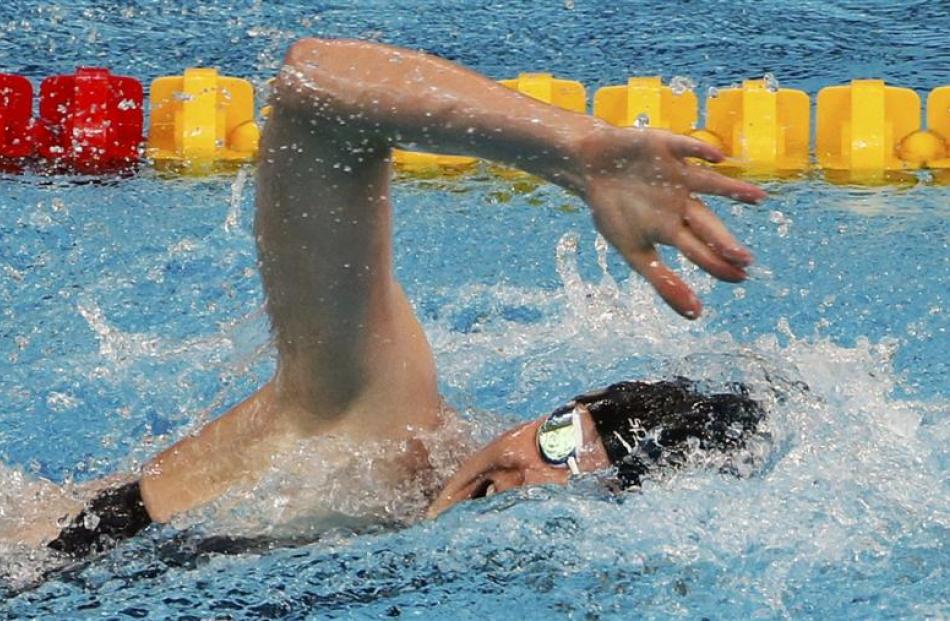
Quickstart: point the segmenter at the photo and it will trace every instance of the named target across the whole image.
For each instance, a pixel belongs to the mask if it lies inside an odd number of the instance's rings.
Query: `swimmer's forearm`
[[[289,51],[277,85],[278,102],[312,117],[320,132],[333,125],[345,126],[351,136],[356,127],[367,142],[476,156],[512,165],[580,193],[582,180],[576,156],[585,137],[605,125],[592,117],[567,111],[527,98],[485,77],[438,58],[421,53],[358,41],[308,39],[297,42]]]

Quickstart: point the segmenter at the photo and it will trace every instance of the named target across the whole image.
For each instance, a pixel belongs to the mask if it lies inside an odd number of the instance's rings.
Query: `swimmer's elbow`
[[[310,37],[298,40],[289,47],[278,75],[273,85],[275,101],[292,108],[305,107],[312,110],[316,106],[320,108],[344,106],[353,99],[347,92],[350,87],[350,75],[353,71],[354,49],[365,46],[363,42],[348,40],[331,40]]]
[[[377,139],[390,144],[399,140],[399,129],[406,126],[423,125],[421,133],[425,133],[433,118],[453,118],[460,115],[456,108],[460,105],[458,96],[437,96],[431,89],[441,81],[446,68],[445,64],[425,55],[380,44],[351,40],[304,38],[293,43],[286,53],[283,65],[273,85],[274,116],[295,116],[304,120],[319,131],[329,131],[336,135],[359,134],[361,140]],[[422,89],[418,84],[431,81],[430,88]]]
[[[306,38],[297,41],[292,44],[285,55],[283,63],[272,85],[272,91],[274,102],[284,107],[296,108],[309,100],[313,100],[313,91],[318,87],[320,80],[318,58],[325,43],[322,39]]]
[[[315,37],[304,37],[293,42],[288,49],[284,58],[284,65],[294,65],[311,61],[322,54],[332,54],[336,50],[344,50],[360,43],[360,41],[344,39],[326,39]]]
[[[284,60],[284,65],[290,65],[297,62],[311,54],[316,50],[329,44],[328,40],[323,39],[316,37],[303,37],[293,42],[289,47],[285,55]]]

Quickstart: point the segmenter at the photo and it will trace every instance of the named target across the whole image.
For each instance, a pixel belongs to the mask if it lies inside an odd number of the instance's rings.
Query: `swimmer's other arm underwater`
[[[271,466],[271,457],[294,446],[302,439],[329,434],[353,445],[382,440],[402,443],[380,485],[396,485],[429,469],[429,448],[419,437],[437,430],[453,415],[438,393],[434,360],[427,339],[392,269],[391,150],[403,147],[476,156],[518,168],[577,194],[588,204],[597,229],[674,310],[690,319],[700,315],[701,303],[685,283],[661,261],[656,244],[672,245],[714,277],[731,282],[743,281],[752,257],[696,195],[714,194],[753,204],[765,198],[763,190],[686,161],[690,157],[717,163],[723,156],[717,149],[690,138],[656,130],[616,128],[590,116],[568,112],[527,98],[464,68],[426,54],[360,41],[305,39],[292,44],[274,85],[273,110],[262,139],[258,172],[255,227],[261,275],[278,358],[275,377],[227,413],[152,459],[135,482],[101,491],[85,509],[116,514],[115,534],[82,531],[79,504],[68,508],[72,525],[59,532],[54,519],[34,532],[35,539],[69,555],[97,549],[98,544],[71,539],[121,538],[153,521],[162,522],[214,500],[227,491],[251,486]],[[431,515],[484,490],[487,481],[497,491],[524,484],[565,482],[574,469],[586,472],[617,465],[619,445],[604,439],[622,435],[608,408],[590,405],[603,396],[576,399],[557,418],[543,417],[504,435],[469,460],[430,508]],[[573,456],[561,455],[570,451],[555,432],[570,428],[574,434]],[[510,475],[490,477],[505,462]],[[611,393],[610,403],[625,401]]]

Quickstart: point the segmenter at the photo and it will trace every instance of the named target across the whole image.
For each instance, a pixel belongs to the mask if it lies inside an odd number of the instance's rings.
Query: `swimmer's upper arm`
[[[392,272],[392,217],[389,199],[389,139],[359,102],[363,88],[352,86],[341,74],[349,63],[369,63],[363,44],[309,40],[293,45],[274,88],[274,109],[262,137],[258,179],[255,223],[262,280],[279,356],[277,394],[312,414],[315,422],[339,421],[361,411],[378,419],[380,412],[427,427],[438,404],[434,365],[425,336]]]

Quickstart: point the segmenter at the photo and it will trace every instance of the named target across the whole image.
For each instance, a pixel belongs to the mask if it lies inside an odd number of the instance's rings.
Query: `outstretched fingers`
[[[737,240],[711,210],[698,199],[692,199],[687,204],[683,216],[685,223],[695,236],[707,244],[712,250],[734,266],[742,268],[746,267],[752,263],[752,254],[741,244]]]
[[[684,226],[677,234],[674,239],[675,246],[691,261],[711,275],[720,280],[736,283],[745,280],[747,275],[743,268],[727,261],[708,244],[696,236],[689,228]]]
[[[685,175],[685,184],[688,189],[693,192],[723,196],[747,203],[756,203],[764,199],[767,195],[765,191],[753,184],[730,178],[703,167],[690,164]]]
[[[686,136],[678,135],[672,136],[672,149],[675,155],[682,158],[698,158],[711,163],[718,163],[724,159],[723,153],[717,148],[697,139]]]
[[[697,318],[702,310],[702,304],[689,287],[671,270],[663,263],[654,247],[650,247],[626,254],[625,257],[631,267],[644,277],[671,308],[684,317],[691,319]]]

